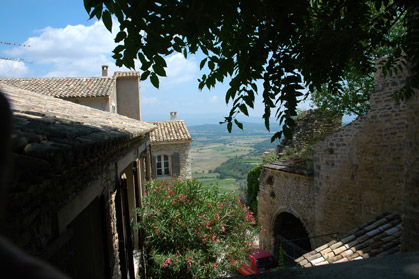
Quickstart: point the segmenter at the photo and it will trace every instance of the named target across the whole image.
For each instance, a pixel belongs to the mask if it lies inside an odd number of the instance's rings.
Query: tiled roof
[[[192,138],[183,120],[177,120],[175,121],[170,121],[148,122],[157,126],[157,129],[151,132],[150,137],[150,143],[168,143],[177,142],[192,141]]]
[[[137,71],[117,71],[116,73],[115,71],[113,77],[116,78],[122,78],[127,77],[125,78],[131,77],[135,77],[135,78],[140,76],[139,72]]]
[[[296,260],[299,265],[306,267],[317,266],[332,263],[338,263],[392,254],[400,252],[400,239],[402,227],[402,218],[400,214],[391,212],[387,212],[353,230],[338,240],[334,240],[310,252],[305,254]]]
[[[0,81],[0,89],[10,101],[13,113],[15,131],[12,139],[13,153],[26,158],[30,157],[58,168],[63,165],[77,164],[84,159],[96,154],[103,154],[114,147],[128,143],[141,137],[156,128],[151,124],[147,123],[116,114],[95,109],[59,99],[4,85]]]
[[[110,77],[91,77],[89,78],[0,78],[0,82],[7,85],[54,97],[60,98],[83,97],[105,97],[109,96],[111,91],[115,88],[115,79]]]

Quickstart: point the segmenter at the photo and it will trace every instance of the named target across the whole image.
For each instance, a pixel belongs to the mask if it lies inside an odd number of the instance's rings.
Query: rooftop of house
[[[183,120],[172,120],[170,121],[147,122],[157,126],[157,129],[156,129],[150,133],[150,143],[168,143],[185,142],[189,142],[193,140]]]
[[[115,72],[112,77],[105,76],[97,77],[75,77],[53,78],[0,78],[0,82],[4,84],[18,88],[27,90],[45,95],[61,98],[80,98],[103,97],[108,97],[112,91],[116,89],[116,80],[119,78],[139,78],[139,72],[135,71],[130,72]]]
[[[12,137],[12,150],[15,155],[23,158],[30,159],[39,166],[45,164],[57,168],[64,165],[76,164],[85,158],[97,153],[103,152],[116,145],[123,145],[137,139],[144,138],[145,134],[155,129],[154,125],[116,114],[95,109],[52,97],[39,94],[26,90],[4,85],[0,80],[0,89],[9,100],[13,112],[14,130]]]
[[[299,268],[281,269],[277,271],[259,274],[252,276],[237,276],[231,277],[236,279],[243,278],[274,279],[332,279],[336,278],[343,279],[351,279],[355,278],[376,279],[386,278],[397,279],[410,279],[419,278],[419,252],[411,252],[409,253],[405,253],[395,254],[383,257],[377,257],[359,261],[353,261],[340,264],[317,266],[310,268]]]
[[[387,212],[349,232],[341,238],[330,242],[317,248],[314,250],[305,254],[296,260],[299,265],[305,267],[309,267],[323,265],[333,263],[338,263],[368,258],[373,257],[400,253],[402,222],[402,215],[392,212]]]

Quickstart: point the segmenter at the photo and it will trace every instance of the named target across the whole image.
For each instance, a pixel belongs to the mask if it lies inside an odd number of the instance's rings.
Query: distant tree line
[[[256,143],[253,147],[254,149],[255,150],[250,153],[251,156],[262,156],[262,154],[266,151],[270,149],[275,149],[277,145],[277,144],[275,141],[274,143],[269,139]]]
[[[231,178],[240,179],[245,179],[247,174],[254,166],[245,161],[245,156],[236,156],[238,157],[231,158],[226,161],[216,168],[214,171],[215,172],[219,173],[219,179]]]

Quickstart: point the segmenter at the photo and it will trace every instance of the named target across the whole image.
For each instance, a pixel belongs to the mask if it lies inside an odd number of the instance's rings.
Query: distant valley
[[[245,129],[241,130],[237,127],[233,127],[232,133],[228,133],[225,125],[211,124],[192,126],[188,127],[193,139],[191,146],[192,169],[193,177],[210,186],[218,186],[222,192],[238,192],[239,188],[245,188],[246,182],[247,172],[262,161],[261,157],[263,153],[268,150],[273,151],[278,143],[277,142],[271,143],[270,140],[272,134],[267,132],[263,124],[253,123],[243,123]]]

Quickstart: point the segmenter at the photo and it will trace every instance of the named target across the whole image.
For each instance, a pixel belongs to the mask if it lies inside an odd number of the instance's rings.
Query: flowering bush
[[[239,198],[219,193],[216,187],[206,188],[199,182],[195,180],[189,180],[171,184],[155,181],[148,184],[148,194],[143,198],[144,205],[143,209],[136,209],[142,220],[139,227],[145,231],[149,260],[148,271],[152,278],[216,278],[235,268],[243,262],[254,245],[255,235],[260,228],[252,212],[240,202]]]

